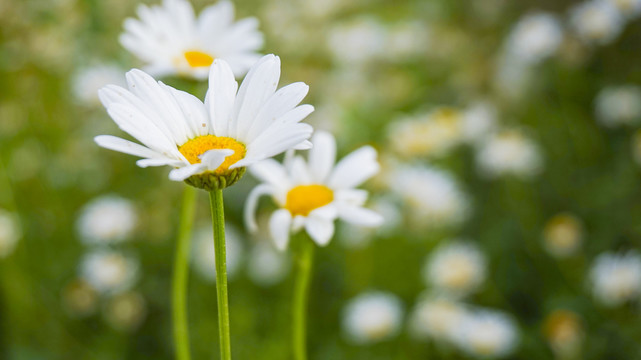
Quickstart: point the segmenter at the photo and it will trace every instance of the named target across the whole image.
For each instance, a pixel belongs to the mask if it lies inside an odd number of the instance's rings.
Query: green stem
[[[210,194],[211,209],[214,234],[216,277],[217,299],[221,360],[231,360],[230,332],[229,311],[227,283],[226,256],[225,233],[224,210],[223,197],[222,190],[212,190]]]
[[[172,293],[172,307],[173,331],[176,355],[176,360],[190,360],[190,355],[187,308],[186,300],[187,294],[189,254],[191,237],[191,232],[193,224],[195,209],[196,189],[190,186],[185,186],[183,197],[178,237],[176,247],[173,278]]]
[[[301,236],[295,256],[296,277],[293,298],[293,323],[292,321],[293,351],[295,360],[307,360],[306,331],[306,323],[307,307],[312,267],[313,263],[314,243],[306,236]]]

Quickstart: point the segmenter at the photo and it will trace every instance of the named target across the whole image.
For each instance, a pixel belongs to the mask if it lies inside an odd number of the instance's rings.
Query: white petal
[[[202,39],[203,40],[214,37],[220,36],[226,28],[232,24],[234,17],[234,9],[233,5],[230,1],[225,0],[217,2],[219,3],[204,8],[201,12],[198,21],[199,32]]]
[[[249,167],[249,171],[254,177],[275,187],[280,188],[287,188],[291,187],[291,183],[283,165],[272,159],[266,159],[255,164]]]
[[[310,141],[306,140],[299,144],[294,146],[293,150],[308,150],[312,148],[313,148],[313,144]]]
[[[215,136],[228,136],[230,135],[228,130],[236,97],[238,86],[231,69],[228,63],[220,59],[215,59],[210,69],[209,80],[209,89],[206,96],[206,106],[208,107],[210,116],[214,130]]]
[[[257,207],[259,198],[264,195],[271,195],[273,191],[272,187],[266,184],[260,184],[253,189],[249,194],[246,201],[245,205],[244,214],[244,220],[247,227],[250,232],[256,232],[258,228],[255,217],[256,207]]]
[[[380,166],[376,159],[377,153],[373,147],[369,146],[365,146],[356,150],[345,157],[337,164],[329,179],[328,183],[329,187],[336,189],[349,188],[355,187],[379,172]]]
[[[305,228],[310,237],[320,246],[326,246],[330,241],[334,233],[334,222],[326,219],[314,217],[307,217],[305,224]]]
[[[314,181],[320,184],[324,184],[334,165],[336,156],[336,143],[334,137],[329,133],[322,131],[317,131],[312,138],[313,147],[309,153],[309,170]]]
[[[291,168],[290,172],[291,180],[294,185],[305,184],[309,184],[312,182],[312,178],[307,167],[307,164],[301,156],[295,156],[291,161]]]
[[[379,214],[371,210],[365,208],[353,206],[344,206],[340,208],[339,213],[339,217],[343,220],[352,224],[361,226],[366,227],[375,227],[379,226],[384,222],[384,218]]]
[[[252,161],[259,161],[279,154],[293,148],[310,137],[314,129],[309,124],[302,124],[284,125],[276,127],[271,127],[252,143],[247,144],[247,153],[245,158],[247,162]]]
[[[94,140],[98,145],[104,148],[128,154],[145,158],[157,157],[162,156],[158,153],[148,148],[130,141],[113,136],[106,135],[95,136]]]
[[[143,159],[136,161],[136,165],[142,168],[158,166],[163,166],[167,165],[175,167],[180,167],[186,164],[181,160],[176,160],[165,158],[151,158],[149,159]]]
[[[191,139],[195,137],[210,134],[209,127],[210,129],[209,118],[205,106],[199,99],[189,93],[172,88],[164,85],[170,92],[176,100],[179,106],[186,123],[188,132],[188,137]]]
[[[289,241],[290,228],[292,219],[291,215],[289,211],[285,209],[280,209],[275,211],[270,218],[269,224],[270,226],[270,234],[274,241],[277,248],[282,251],[286,249]]]
[[[334,203],[330,203],[330,204],[324,206],[316,209],[310,212],[309,217],[312,217],[319,218],[327,220],[334,221],[338,215],[338,210]]]
[[[358,189],[341,189],[334,192],[334,198],[338,203],[345,204],[353,206],[362,206],[366,201],[368,197],[368,193],[366,190]]]
[[[169,179],[173,181],[182,181],[188,178],[193,175],[204,172],[206,169],[205,165],[199,163],[197,164],[189,165],[184,167],[172,170],[169,174]]]
[[[200,154],[201,163],[205,166],[206,170],[213,171],[219,168],[221,164],[225,161],[225,158],[229,156],[234,154],[234,150],[228,149],[213,149],[207,151],[201,155]]]

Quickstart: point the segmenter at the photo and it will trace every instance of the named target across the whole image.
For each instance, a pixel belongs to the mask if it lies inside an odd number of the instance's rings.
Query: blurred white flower
[[[440,341],[453,341],[457,330],[461,325],[466,315],[467,310],[464,305],[442,296],[426,296],[419,300],[410,316],[410,331],[413,336],[419,339],[430,338]]]
[[[635,251],[631,251],[622,254],[604,253],[597,257],[590,271],[590,276],[592,283],[594,295],[598,301],[607,306],[615,306],[620,305],[629,300],[637,299],[641,294],[641,256]]]
[[[559,21],[556,17],[550,14],[541,12],[535,12],[527,15],[520,19],[510,34],[507,41],[507,51],[509,55],[526,64],[535,64],[553,55],[558,50],[563,38],[563,30]]]
[[[583,226],[580,219],[573,215],[564,213],[556,215],[546,223],[543,234],[545,248],[553,256],[562,258],[572,255],[578,250],[581,245],[583,238]]]
[[[542,169],[543,161],[538,145],[532,140],[519,131],[515,130],[503,130],[487,139],[478,150],[476,157],[477,166],[482,175],[490,178],[494,178],[505,175],[514,175],[525,179],[533,177],[539,174]]]
[[[193,237],[192,252],[192,264],[199,275],[200,275],[206,280],[211,282],[216,281],[215,248],[213,234],[213,230],[211,226],[204,226],[196,231]],[[243,260],[244,252],[241,234],[235,227],[230,224],[226,224],[225,229],[227,272],[228,279],[233,279],[240,269]]]
[[[106,244],[122,242],[128,240],[138,221],[138,216],[135,208],[131,201],[121,197],[113,195],[105,195],[92,200],[83,207],[76,223],[76,227],[80,237],[81,241],[87,244]]]
[[[97,307],[98,301],[98,295],[95,289],[85,281],[80,279],[75,279],[69,283],[63,288],[61,296],[62,296],[62,304],[65,310],[70,316],[77,317],[83,317],[88,316],[94,313]]]
[[[414,116],[391,124],[388,137],[392,147],[398,154],[408,157],[417,156],[444,156],[455,146],[459,144],[462,138],[461,124],[462,122],[462,114],[456,109],[443,107],[425,114]]]
[[[113,298],[109,299],[103,310],[103,316],[108,324],[118,331],[129,332],[136,330],[142,323],[146,316],[147,312],[147,306],[144,298],[139,292],[126,292],[114,296]]]
[[[496,70],[494,76],[494,85],[501,94],[511,100],[520,100],[525,96],[534,76],[532,67],[525,63],[508,56],[500,56],[496,65]]]
[[[430,30],[426,24],[420,21],[404,21],[393,25],[387,33],[385,41],[385,55],[388,60],[399,62],[403,62],[426,53],[430,46],[431,35]]]
[[[641,14],[641,0],[606,0],[611,3],[618,9],[622,16],[628,19],[633,19],[639,17]]]
[[[85,105],[94,106],[100,105],[100,101],[98,95],[98,90],[103,87],[109,84],[114,84],[120,86],[125,86],[125,81],[124,70],[118,66],[110,64],[101,64],[78,70],[73,76],[72,81],[72,89],[73,95],[77,101]]]
[[[17,216],[10,212],[2,209],[0,209],[0,259],[8,257],[14,250],[18,242],[22,236],[22,231]]]
[[[400,197],[408,208],[410,219],[416,222],[421,227],[435,228],[452,226],[459,224],[467,217],[469,206],[467,197],[460,189],[453,177],[447,172],[429,166],[415,166],[401,165],[387,174],[387,181],[392,191]]]
[[[336,60],[341,63],[356,65],[375,59],[381,56],[385,50],[386,30],[381,22],[373,18],[360,18],[346,23],[337,25],[330,30],[327,39],[327,44],[331,53]]]
[[[137,282],[139,275],[139,263],[138,259],[132,256],[127,256],[117,251],[100,249],[85,254],[81,262],[80,268],[81,278],[84,280],[98,292],[110,294],[122,292],[131,288]]]
[[[476,144],[484,140],[492,133],[493,133],[498,125],[498,117],[497,110],[493,104],[485,101],[478,101],[466,108],[462,115],[461,122],[461,134],[464,141],[469,144]]]
[[[543,332],[550,346],[559,359],[577,359],[581,358],[579,354],[584,333],[581,320],[577,314],[568,310],[555,310],[545,318],[543,326]]]
[[[290,272],[291,266],[291,260],[288,254],[276,250],[271,244],[264,241],[259,241],[251,250],[247,264],[247,273],[249,278],[257,285],[264,287],[272,286],[284,280]]]
[[[622,30],[624,21],[618,9],[609,0],[591,0],[575,5],[570,11],[570,22],[574,29],[582,40],[588,43],[594,43],[600,45],[604,45],[610,43],[619,35]]]
[[[403,313],[402,305],[400,300],[395,295],[382,292],[368,292],[360,295],[350,301],[343,310],[343,316],[342,327],[345,335],[349,341],[358,344],[368,344],[386,340],[392,338],[400,332]]]
[[[481,358],[495,358],[507,356],[513,351],[516,346],[519,337],[517,328],[512,320],[504,314],[499,312],[487,310],[476,310],[467,312],[462,322],[460,327],[456,329],[456,344],[463,350],[474,357]]]
[[[129,51],[145,63],[145,71],[155,76],[162,76],[175,74],[200,79],[206,79],[214,59],[221,59],[228,62],[235,76],[242,76],[261,56],[256,52],[263,44],[263,35],[257,30],[258,22],[256,18],[247,18],[234,22],[234,7],[231,1],[221,0],[216,4],[206,7],[197,18],[191,4],[188,0],[163,0],[162,5],[139,5],[137,13],[140,19],[129,18],[124,21],[125,32],[120,37],[121,44]]]
[[[641,121],[641,87],[630,85],[622,85],[624,86],[608,87],[602,89],[596,97],[595,104],[597,118],[601,124],[607,127],[615,127],[623,125],[638,125]]]
[[[486,275],[486,260],[484,256],[477,246],[471,243],[467,242],[454,241],[440,246],[428,257],[423,269],[423,278],[427,285],[433,285],[441,291],[451,295],[462,296],[467,295],[478,289],[485,279]]]

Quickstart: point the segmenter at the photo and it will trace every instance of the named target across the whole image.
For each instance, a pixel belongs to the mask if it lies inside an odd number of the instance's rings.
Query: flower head
[[[555,215],[546,223],[543,234],[545,249],[552,255],[560,258],[569,256],[575,253],[579,248],[581,244],[583,236],[583,225],[580,219],[573,215],[566,213]]]
[[[540,12],[526,15],[519,21],[510,34],[507,45],[507,51],[518,60],[528,64],[532,64],[537,63],[549,57],[555,53],[561,44],[563,37],[563,31],[558,19],[552,15]]]
[[[456,329],[460,327],[467,311],[466,307],[462,304],[442,296],[427,296],[420,300],[415,307],[411,315],[410,322],[410,330],[413,335],[418,338],[430,337],[439,341],[453,341]]]
[[[95,199],[84,206],[76,225],[77,229],[82,241],[89,244],[104,244],[121,242],[126,240],[133,230],[137,222],[137,213],[132,203],[128,200],[117,196],[107,195]]]
[[[124,23],[125,32],[120,37],[121,44],[146,64],[145,70],[155,76],[174,74],[206,80],[210,67],[216,58],[227,61],[236,77],[242,75],[261,57],[256,51],[263,45],[263,35],[257,30],[258,22],[256,18],[247,18],[234,23],[234,7],[230,1],[224,0],[204,9],[199,17],[195,16],[192,6],[187,0],[164,0],[161,6],[152,6],[140,5],[138,9],[139,19],[127,18]]]
[[[343,330],[350,341],[360,344],[377,342],[391,338],[399,332],[403,314],[403,310],[400,300],[392,294],[380,292],[371,292],[362,294],[351,300],[344,310],[343,321]]]
[[[570,20],[571,24],[578,35],[583,41],[600,45],[604,45],[613,41],[621,33],[624,23],[623,18],[616,6],[609,1],[603,0],[590,0],[592,1],[583,2],[573,7],[570,12]]]
[[[477,247],[471,243],[455,242],[441,247],[429,257],[424,267],[423,274],[425,281],[450,294],[461,295],[465,295],[471,293],[479,287],[485,279],[486,269],[486,261],[483,255]]]
[[[456,338],[456,342],[459,347],[474,357],[483,358],[495,358],[507,356],[512,352],[516,345],[518,338],[518,333],[515,325],[509,317],[499,312],[487,310],[476,310],[468,312],[457,331]]]
[[[14,214],[0,208],[0,259],[8,256],[12,253],[21,237],[22,237],[22,232],[17,218]]]
[[[597,118],[602,125],[612,128],[627,125],[638,125],[641,120],[641,88],[634,85],[623,85],[619,86],[607,87],[601,90],[595,100],[595,109]]]
[[[543,161],[539,147],[534,141],[527,137],[522,132],[515,130],[502,130],[502,131],[488,138],[481,146],[477,153],[476,158],[477,165],[481,173],[488,178],[494,178],[506,175],[513,175],[522,178],[527,179],[539,174],[542,169]]]
[[[254,217],[258,198],[262,195],[270,195],[280,208],[272,214],[269,224],[271,234],[278,248],[282,250],[288,246],[290,230],[297,231],[303,228],[318,245],[323,246],[328,244],[334,233],[334,220],[338,218],[360,226],[371,227],[380,225],[384,219],[376,213],[362,207],[368,196],[367,192],[355,188],[378,172],[380,166],[376,160],[377,154],[376,150],[369,146],[365,146],[353,152],[335,164],[336,146],[334,136],[325,132],[317,132],[312,139],[313,147],[310,151],[307,163],[301,156],[288,157],[283,165],[273,160],[266,160],[251,167],[249,172],[265,183],[256,187],[249,195],[245,211],[245,219],[250,230],[255,231],[257,227]]]
[[[80,269],[82,278],[98,292],[111,294],[125,291],[131,288],[138,279],[138,273],[139,263],[137,259],[133,257],[124,255],[122,253],[110,250],[96,250],[85,255],[81,263]]]
[[[210,72],[209,87],[204,103],[190,94],[175,89],[155,80],[144,72],[134,69],[127,73],[128,90],[117,86],[110,85],[102,89],[99,95],[108,112],[119,127],[140,141],[143,145],[112,136],[102,135],[94,139],[102,147],[142,157],[137,163],[140,167],[169,165],[176,168],[169,173],[170,180],[186,182],[194,186],[208,190],[227,187],[239,180],[247,166],[293,148],[308,148],[312,129],[310,125],[298,123],[314,110],[311,105],[298,105],[308,92],[308,86],[303,83],[293,83],[276,91],[280,75],[280,58],[268,54],[253,66],[239,88],[229,65],[223,60],[215,60]]]
[[[593,286],[594,296],[603,304],[607,306],[615,306],[620,305],[629,300],[637,299],[641,294],[641,256],[635,252],[631,251],[624,254],[603,253],[597,258],[591,269],[590,274]]]

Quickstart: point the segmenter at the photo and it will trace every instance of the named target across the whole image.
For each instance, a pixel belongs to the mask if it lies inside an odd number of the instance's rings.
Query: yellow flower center
[[[301,185],[293,188],[287,193],[285,208],[294,216],[300,215],[307,216],[313,210],[331,203],[334,197],[333,191],[324,185]]]
[[[186,51],[184,54],[186,60],[191,67],[208,67],[213,63],[214,59],[211,55],[200,51]]]
[[[234,154],[228,156],[225,160],[214,173],[218,175],[224,174],[229,170],[229,166],[244,158],[246,151],[245,145],[229,137],[217,137],[213,135],[203,135],[190,140],[178,147],[179,152],[184,155],[187,160],[192,164],[200,163],[201,161],[200,156],[206,152],[213,149],[229,149],[234,151]]]

